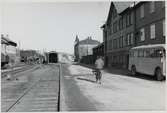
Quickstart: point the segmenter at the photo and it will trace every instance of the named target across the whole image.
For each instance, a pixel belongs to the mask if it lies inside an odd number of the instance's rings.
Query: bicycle
[[[100,85],[101,83],[101,75],[102,75],[100,70],[98,69],[94,69],[91,71],[95,74],[96,82],[97,84],[99,80]]]

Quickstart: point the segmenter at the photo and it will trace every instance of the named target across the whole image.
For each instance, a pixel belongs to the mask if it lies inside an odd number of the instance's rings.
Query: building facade
[[[81,60],[83,56],[93,55],[93,48],[101,43],[96,40],[94,40],[90,37],[89,37],[84,40],[79,41],[79,39],[77,39],[75,40],[74,51],[75,57],[75,61],[80,61]]]
[[[2,67],[6,64],[10,63],[15,64],[13,63],[18,63],[20,59],[19,49],[17,47],[17,43],[16,43],[8,38],[8,35],[4,36],[5,35],[1,35],[1,65]]]
[[[159,1],[150,2],[152,1],[148,2],[111,2],[110,8],[108,16],[106,23],[102,26],[103,30],[104,50],[105,61],[105,65],[109,67],[111,66],[115,66],[124,68],[128,68],[129,58],[129,49],[130,49],[135,46],[145,45],[150,44],[158,44],[165,43],[165,2]]]
[[[95,60],[97,56],[101,56],[104,57],[104,43],[102,43],[97,46],[93,48],[93,55],[95,58]]]
[[[134,4],[132,3],[134,2],[111,2],[110,9],[107,20],[106,24],[101,28],[103,28],[104,44],[105,61],[105,65],[109,67],[114,66],[122,67],[124,68],[128,68],[128,64],[129,50],[133,45],[134,47],[134,14],[133,7],[129,7]]]
[[[165,44],[165,1],[155,1],[153,2],[142,2],[138,3],[135,7],[136,15],[136,46],[152,44]]]

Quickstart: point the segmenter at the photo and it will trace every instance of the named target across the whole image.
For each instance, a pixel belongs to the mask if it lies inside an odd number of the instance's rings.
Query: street
[[[114,74],[103,71],[102,84],[99,84],[95,83],[95,77],[92,73],[92,70],[88,68],[82,66],[76,65],[69,65],[71,66],[67,66],[70,73],[71,74],[65,75],[64,76],[65,80],[71,82],[69,81],[73,81],[73,85],[69,86],[65,83],[66,89],[65,87],[65,92],[68,92],[64,94],[66,108],[63,109],[63,111],[76,110],[81,111],[79,110],[94,111],[122,111],[135,110],[140,111],[140,110],[144,111],[153,110],[165,110],[165,95],[166,87],[165,82],[161,82],[153,80],[143,79],[130,76],[125,76],[120,74]],[[75,94],[75,99],[72,100],[72,103],[69,101],[70,96],[71,97],[70,93],[67,91],[68,87],[72,88],[69,90]],[[82,106],[79,106],[84,100],[87,103]],[[80,91],[81,95],[77,93],[77,88]],[[78,106],[76,107],[71,105],[73,104],[77,104]],[[84,96],[85,99],[82,100],[81,96]],[[86,105],[88,108],[83,109]],[[77,102],[79,98],[79,104]]]
[[[14,79],[6,80],[6,77],[1,79],[1,103],[2,101],[1,110],[3,112],[41,112],[48,111],[46,112],[55,111],[113,111],[140,110],[144,111],[153,110],[165,110],[165,82],[161,82],[157,81],[138,78],[110,73],[102,71],[103,76],[102,79],[102,84],[97,84],[95,81],[95,77],[92,73],[92,69],[78,65],[62,64],[60,69],[58,64],[49,64],[47,65],[35,65],[29,70],[17,73],[13,75],[14,78],[18,78],[18,80]],[[61,74],[60,78],[60,90],[59,88],[59,74]],[[61,91],[59,95],[59,90]]]

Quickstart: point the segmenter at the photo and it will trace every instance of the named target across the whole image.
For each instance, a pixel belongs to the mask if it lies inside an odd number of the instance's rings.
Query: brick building
[[[131,5],[133,5],[133,2],[111,2],[110,9],[107,20],[106,24],[103,27],[102,25],[103,31],[104,48],[105,58],[105,65],[110,67],[111,66],[121,66],[125,68],[127,68],[128,56],[128,52],[130,48],[134,45],[134,36],[133,38],[134,30],[134,12],[132,9]]]
[[[142,2],[138,3],[135,7],[136,15],[136,46],[151,44],[164,44],[165,42],[165,2],[163,1],[155,1],[153,2]]]
[[[124,68],[128,68],[129,56],[129,49],[135,46],[151,44],[156,44],[165,43],[165,2],[159,1],[153,2],[111,2],[110,8],[108,16],[106,23],[102,26],[103,30],[104,51],[105,61],[105,65],[110,67],[111,66],[115,66]]]

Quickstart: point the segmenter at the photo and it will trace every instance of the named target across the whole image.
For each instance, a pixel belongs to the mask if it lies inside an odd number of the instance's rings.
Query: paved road
[[[142,111],[161,110],[165,110],[166,105],[165,102],[166,97],[165,94],[166,86],[165,81],[159,82],[161,81],[157,81],[150,79],[138,78],[131,76],[126,76],[122,74],[119,74],[109,73],[105,71],[102,71],[103,76],[102,77],[102,84],[99,84],[95,83],[95,76],[92,76],[92,70],[88,68],[83,67],[83,66],[76,65],[72,65],[68,68],[72,74],[75,81],[76,81],[77,85],[82,93],[85,97],[89,98],[89,101],[91,101],[98,111],[135,111],[133,110]]]
[[[97,111],[97,110],[94,105],[95,104],[91,102],[90,99],[84,96],[77,85],[75,80],[74,79],[76,76],[71,75],[68,69],[68,65],[62,65],[62,75],[61,82],[62,80],[61,89],[61,111]]]
[[[2,101],[1,110],[3,112],[7,111],[16,112],[32,112],[41,111],[39,112],[46,111],[48,112],[53,111],[57,111],[58,94],[59,78],[59,69],[57,65],[51,64],[52,65],[43,66],[27,71],[15,75],[20,79],[16,81],[16,80],[7,81],[4,79],[2,80],[1,93],[1,103]]]

